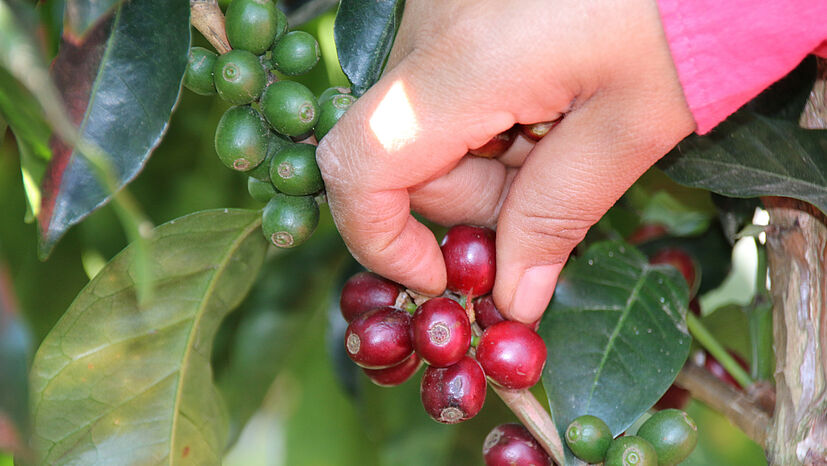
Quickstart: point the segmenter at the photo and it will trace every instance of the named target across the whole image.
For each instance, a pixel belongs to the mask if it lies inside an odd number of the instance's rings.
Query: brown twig
[[[232,49],[227,38],[224,23],[224,17],[216,0],[190,0],[191,14],[191,23],[213,46],[221,54],[227,53]]]
[[[827,129],[827,59],[818,59],[818,75],[805,108],[800,119],[800,126],[809,129]]]
[[[548,413],[529,390],[510,390],[493,386],[493,390],[520,420],[538,442],[557,464],[561,465],[565,464],[565,457],[562,443],[555,426]]]
[[[754,441],[762,447],[766,446],[768,432],[770,425],[770,416],[746,394],[717,379],[714,375],[692,362],[686,364],[677,377],[676,384],[690,392],[692,396],[725,416]]]

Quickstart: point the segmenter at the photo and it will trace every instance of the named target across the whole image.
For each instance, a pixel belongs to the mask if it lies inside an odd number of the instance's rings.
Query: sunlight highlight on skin
[[[370,127],[384,149],[389,152],[396,152],[415,139],[419,129],[417,119],[402,82],[397,80],[388,91],[375,110],[369,121]]]

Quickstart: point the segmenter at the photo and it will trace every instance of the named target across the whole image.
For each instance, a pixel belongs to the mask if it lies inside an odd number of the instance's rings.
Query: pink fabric
[[[687,101],[696,121],[698,134],[705,133],[796,66],[807,54],[816,52],[827,57],[827,0],[658,0],[662,23]]]

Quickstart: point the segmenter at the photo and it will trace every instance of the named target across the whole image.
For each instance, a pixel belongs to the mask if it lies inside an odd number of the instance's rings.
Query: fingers
[[[451,79],[435,75],[431,68],[405,59],[356,102],[323,140],[317,149],[317,160],[324,179],[333,218],[343,238],[356,259],[371,270],[423,293],[439,295],[445,287],[445,268],[437,242],[432,233],[410,215],[409,188],[427,183],[450,171],[462,158],[469,146],[484,143],[489,137],[513,125],[513,119],[509,114],[463,112],[452,98],[460,102],[466,98],[461,90],[450,90]],[[433,112],[435,108],[455,109],[450,112]],[[502,174],[484,175],[504,178]],[[430,80],[439,79],[438,86]]]
[[[659,103],[637,93],[601,93],[571,113],[554,130],[535,146],[513,183],[502,207],[497,229],[497,273],[494,291],[494,299],[499,309],[509,318],[531,324],[541,316],[549,302],[562,267],[574,246],[582,240],[588,230],[644,171],[683,137],[693,130],[694,125],[678,86]]]

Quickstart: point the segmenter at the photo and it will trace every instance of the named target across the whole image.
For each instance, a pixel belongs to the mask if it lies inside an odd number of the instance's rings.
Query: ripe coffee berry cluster
[[[355,100],[348,89],[330,88],[317,98],[305,85],[283,78],[300,75],[311,70],[321,58],[319,44],[312,35],[302,31],[288,31],[287,19],[272,0],[233,0],[226,12],[226,32],[232,50],[221,55],[200,47],[192,47],[184,82],[187,88],[200,95],[216,95],[234,106],[228,109],[221,118],[215,131],[215,150],[221,162],[229,168],[248,175],[248,191],[255,200],[266,203],[262,215],[262,226],[265,236],[276,246],[284,248],[295,247],[309,238],[320,220],[317,199],[323,199],[324,184],[315,157],[315,142],[322,138]]]
[[[427,413],[440,423],[457,423],[475,416],[483,406],[488,378],[496,386],[512,389],[525,389],[537,384],[546,360],[545,343],[534,330],[522,324],[504,319],[495,308],[490,295],[495,277],[495,238],[492,229],[461,225],[449,229],[441,245],[446,266],[448,290],[444,296],[427,299],[418,297],[416,306],[410,294],[397,284],[368,272],[359,273],[348,280],[343,289],[340,301],[341,314],[349,323],[345,336],[345,347],[349,356],[376,383],[383,386],[399,385],[412,376],[424,362],[428,364],[421,381],[421,399]]]
[[[685,412],[673,408],[657,412],[642,424],[635,435],[620,436],[613,439],[609,428],[604,421],[597,417],[589,415],[584,415],[577,418],[569,425],[565,433],[565,440],[573,454],[582,460],[591,463],[602,463],[608,466],[670,466],[678,464],[689,456],[697,442],[697,425]]]

